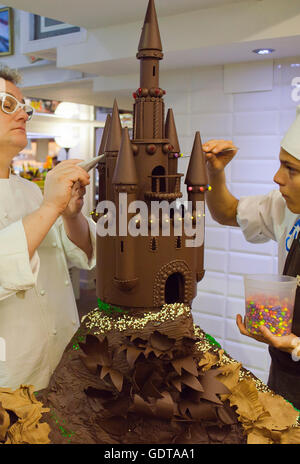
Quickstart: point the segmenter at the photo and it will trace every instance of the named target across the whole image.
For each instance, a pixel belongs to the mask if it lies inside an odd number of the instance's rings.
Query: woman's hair
[[[10,69],[9,67],[5,66],[0,66],[0,78],[4,78],[3,79],[12,83],[15,85],[21,84],[20,83],[22,79],[20,73],[16,70]]]

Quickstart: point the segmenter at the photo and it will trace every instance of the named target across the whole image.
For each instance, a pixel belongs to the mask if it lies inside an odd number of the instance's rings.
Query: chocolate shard
[[[204,390],[201,394],[202,398],[213,402],[219,404],[223,404],[221,400],[215,395],[220,394],[225,394],[229,392],[226,386],[215,377],[219,375],[218,369],[212,369],[207,371],[201,375],[201,383]]]
[[[192,356],[188,356],[186,357],[177,359],[172,361],[172,364],[174,368],[179,375],[181,375],[182,369],[197,377],[198,373],[197,365]]]
[[[185,184],[192,186],[204,186],[208,184],[208,178],[207,174],[205,156],[202,149],[202,145],[200,135],[200,131],[196,132],[192,151],[187,172],[185,180]]]
[[[193,375],[188,373],[184,373],[181,377],[181,382],[194,390],[201,392],[203,392],[204,391],[202,386],[198,378]]]
[[[128,363],[131,368],[133,368],[134,365],[139,356],[143,353],[143,350],[137,348],[132,346],[128,346],[130,347],[127,347],[127,351],[126,358]]]

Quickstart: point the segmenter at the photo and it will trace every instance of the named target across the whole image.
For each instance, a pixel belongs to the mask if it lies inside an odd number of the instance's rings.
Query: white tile
[[[226,274],[222,273],[218,273],[205,270],[205,274],[203,279],[196,285],[198,290],[200,301],[202,292],[213,294],[217,294],[226,295],[227,289],[227,278]]]
[[[223,89],[223,66],[218,66],[204,67],[190,70],[189,75],[190,83],[192,92],[199,90],[218,89]]]
[[[235,145],[239,148],[237,155],[235,156],[235,160],[245,159],[254,160],[262,160],[269,159],[278,160],[280,148],[280,144],[282,137],[279,135],[256,135],[242,135],[244,136],[236,135],[234,137],[234,141]]]
[[[169,108],[172,108],[174,115],[175,123],[176,125],[177,115],[182,114],[187,114],[190,110],[190,102],[191,94],[187,92],[169,91],[167,90],[164,98],[165,104],[165,113],[167,116],[167,112]]]
[[[271,90],[273,86],[273,60],[265,60],[261,62],[254,62],[232,63],[224,65],[224,92],[227,93],[266,91]]]
[[[200,313],[193,312],[193,315],[194,323],[207,333],[215,338],[222,346],[222,342],[224,335],[224,319],[219,317],[208,316],[208,315]]]
[[[272,273],[273,267],[273,259],[272,257],[256,255],[252,255],[245,253],[240,253],[230,252],[229,257],[228,272],[241,275],[255,273],[265,273],[269,274]]]
[[[233,133],[236,135],[277,135],[279,132],[279,111],[263,111],[261,112],[255,112],[235,113],[233,116]]]
[[[235,160],[231,167],[231,182],[247,182],[266,183],[273,182],[273,178],[278,168],[279,162],[274,160],[260,160],[259,162],[256,160]]]
[[[224,349],[237,361],[242,362],[242,364],[248,366],[249,370],[253,369],[267,370],[269,365],[269,356],[266,345],[260,344],[263,347],[256,347],[240,343],[225,341],[224,344]]]
[[[280,134],[284,135],[287,130],[289,129],[290,125],[294,122],[296,114],[296,105],[295,103],[295,108],[292,110],[282,110],[280,113]]]
[[[208,249],[207,248],[205,256],[206,260],[206,265],[205,269],[209,270],[210,271],[227,272],[227,253],[220,251]]]
[[[261,183],[240,183],[234,182],[229,185],[229,189],[232,194],[238,199],[242,197],[242,196],[255,195],[264,195],[268,193],[272,190],[277,189],[275,183],[271,182],[265,184]]]
[[[222,89],[214,89],[210,90],[204,89],[206,90],[197,91],[193,92],[191,100],[191,112],[195,114],[206,113],[215,113],[217,108],[219,113],[232,112],[233,108],[233,99],[232,95],[225,95]]]
[[[237,335],[239,335],[239,332],[235,322],[236,316],[237,314],[241,314],[243,317],[245,310],[245,303],[244,298],[239,298],[227,297],[226,302],[226,328],[230,322],[234,325],[233,337],[231,334],[232,334],[232,330],[230,331],[226,330],[225,334],[225,338],[237,341],[241,338]],[[228,318],[235,320],[233,321],[229,321]],[[242,287],[241,293],[243,294],[243,289]]]
[[[228,250],[229,242],[229,228],[212,227],[208,225],[206,225],[205,232],[205,244],[206,248],[214,249],[219,250]]]
[[[239,275],[229,274],[228,273],[228,277],[227,296],[228,294],[227,299],[228,302],[228,297],[233,297],[240,298],[238,299],[244,298],[244,290],[243,277]]]
[[[259,254],[266,254],[273,257],[273,243],[272,241],[262,244],[256,244],[248,242],[244,237],[240,229],[238,228],[231,228],[229,235],[229,246],[231,251],[243,252]]]
[[[221,295],[198,292],[197,296],[194,298],[192,306],[194,312],[198,314],[204,314],[223,317],[225,316],[225,309],[226,301],[223,295]]]
[[[254,92],[242,93],[238,93],[233,95],[233,108],[234,112],[245,112],[273,110],[279,110],[280,106],[280,99],[281,89],[278,85],[269,91]]]
[[[193,114],[191,118],[191,126],[192,132],[199,131],[201,133],[203,140],[210,138],[222,138],[221,135],[227,134],[229,138],[232,132],[232,117],[231,113],[221,113],[223,114],[216,113],[210,114],[199,114],[197,115]]]

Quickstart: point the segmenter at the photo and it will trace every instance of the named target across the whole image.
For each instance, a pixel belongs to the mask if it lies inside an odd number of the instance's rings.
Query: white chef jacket
[[[96,228],[92,220],[88,218],[93,249],[93,255],[90,262],[84,252],[68,239],[63,226],[63,221],[61,216],[52,227],[30,260],[22,218],[40,207],[43,197],[38,185],[10,173],[9,179],[0,179],[0,348],[0,387],[18,388],[20,384],[33,384],[36,391],[46,387],[53,372],[61,358],[63,351],[79,326],[79,319],[68,268],[72,266],[91,270],[96,264],[95,251]],[[3,346],[5,346],[5,361],[4,359]]]
[[[237,221],[247,241],[254,243],[261,243],[266,242],[272,239],[278,242],[278,273],[282,274],[286,258],[294,238],[296,237],[300,229],[300,215],[292,213],[286,205],[286,203],[279,190],[274,190],[265,195],[242,197],[239,201],[237,211]]]

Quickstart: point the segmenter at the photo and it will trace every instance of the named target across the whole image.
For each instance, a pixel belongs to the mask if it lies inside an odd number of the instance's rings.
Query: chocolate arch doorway
[[[165,302],[166,304],[170,304],[178,302],[180,303],[184,302],[184,280],[183,275],[179,272],[175,272],[168,277],[165,283]]]
[[[153,292],[153,302],[154,306],[161,306],[165,304],[170,304],[178,302],[187,304],[193,299],[192,274],[189,267],[185,261],[181,260],[175,260],[161,267],[160,271],[155,276]]]

